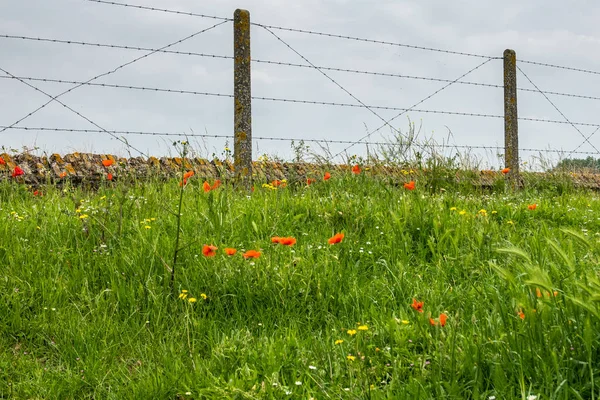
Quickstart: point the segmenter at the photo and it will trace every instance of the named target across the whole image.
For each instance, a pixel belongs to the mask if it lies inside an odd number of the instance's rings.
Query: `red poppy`
[[[287,246],[293,246],[297,241],[295,238],[291,237],[286,237],[282,238],[279,239],[282,239],[278,242],[282,245]]]
[[[278,186],[282,185],[282,181],[278,180],[273,180],[271,183],[271,185],[275,187],[280,187]]]
[[[315,179],[309,178],[308,177],[306,181],[307,185],[310,185],[315,182]]]
[[[102,160],[102,164],[104,167],[108,167],[112,165],[114,162],[113,160],[109,159],[104,159],[106,160]]]
[[[236,255],[237,250],[234,248],[225,248],[224,251],[226,255],[233,256],[235,253]]]
[[[510,168],[506,167],[508,168],[504,168],[501,172],[503,173],[501,174],[506,174],[510,172]]]
[[[36,189],[33,193],[33,196],[42,196],[41,192],[40,192],[37,190]]]
[[[541,290],[538,288],[536,288],[536,297],[541,298],[542,296]]]
[[[107,176],[107,180],[112,181],[113,179],[113,175],[110,173],[108,173]]]
[[[331,174],[329,172],[325,172],[323,179],[325,181],[329,180],[331,178]]]
[[[337,233],[332,237],[328,239],[328,243],[332,245],[333,244],[341,243],[344,238],[344,233]]]
[[[67,172],[66,171],[62,171],[64,172],[60,173],[59,177],[62,178],[63,178],[67,176]]]
[[[206,180],[203,184],[203,189],[205,193],[210,191],[211,190],[211,186],[210,185]]]
[[[192,170],[191,170],[187,172],[183,175],[184,180],[186,180],[194,175],[194,171]]]
[[[421,313],[423,313],[423,308],[424,302],[418,302],[414,297],[412,302],[411,307],[415,310]]]
[[[439,321],[441,326],[444,327],[446,325],[447,319],[447,315],[443,313],[441,313],[439,317]]]
[[[271,239],[271,243],[280,243],[282,239],[281,237],[272,237]]]
[[[430,325],[435,326],[437,325],[437,323],[433,318],[429,317],[429,321]]]
[[[211,190],[217,189],[221,184],[221,181],[219,180],[215,180],[215,181],[211,187]]]
[[[2,157],[0,157],[0,165],[5,165],[6,163]]]
[[[528,209],[531,210],[535,210],[537,208],[537,204],[530,204],[529,206],[528,204]]]
[[[211,245],[204,245],[202,251],[203,255],[207,257],[212,257],[216,255],[216,250],[219,249],[215,246]]]
[[[259,258],[261,254],[261,253],[255,250],[247,250],[243,255],[243,256],[245,259],[254,258]]]
[[[408,182],[410,183],[404,183],[404,188],[411,191],[415,189],[415,182],[413,181]]]
[[[361,170],[358,164],[352,167],[352,173],[356,174],[360,174]]]
[[[525,319],[525,315],[523,311],[521,310],[519,310],[518,314],[519,318],[523,320]]]
[[[24,174],[24,172],[19,166],[15,166],[14,171],[13,169],[12,178],[20,176]]]
[[[180,187],[186,185],[187,183],[187,179],[184,178],[183,181],[180,181],[179,184]]]

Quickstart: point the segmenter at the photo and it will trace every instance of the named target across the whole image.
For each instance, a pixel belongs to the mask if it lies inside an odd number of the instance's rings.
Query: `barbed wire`
[[[152,131],[109,130],[109,133],[125,135],[160,136],[171,137],[187,137],[212,138],[234,140],[234,135],[203,134],[189,133],[180,133]],[[253,136],[251,140],[264,141],[271,141],[304,142],[332,144],[346,144],[355,143],[351,140],[341,140],[288,137],[271,137]],[[9,129],[28,131],[41,131],[78,133],[105,133],[105,130],[95,129],[61,128],[49,127],[39,127],[17,126]],[[503,151],[505,147],[499,146],[473,145],[423,143],[413,145],[420,147],[453,148],[460,149],[499,150]],[[522,148],[518,151],[529,152],[554,153],[561,154],[572,153],[568,150],[550,149]],[[394,142],[387,141],[383,142],[361,142],[361,144],[368,145],[393,146]],[[574,154],[591,155],[595,155],[598,153],[592,152],[575,151]],[[0,125],[0,129],[6,127]]]
[[[435,48],[398,43],[336,34],[291,28],[255,23],[251,23],[251,25],[299,33],[323,36],[328,37],[366,42],[370,43],[402,47],[420,50],[431,51],[457,55],[473,57],[501,59],[504,57],[492,57],[485,55],[466,52],[453,51]],[[84,0],[91,2],[106,4],[124,7],[134,8],[189,16],[227,20],[232,22],[232,18],[221,17],[169,9],[165,9],[138,5],[126,3],[101,0]],[[568,70],[596,75],[600,75],[600,72],[579,68],[564,66],[553,64],[528,60],[516,60],[518,62],[547,67]]]
[[[174,89],[151,87],[98,83],[87,83],[78,81],[64,80],[45,78],[0,76],[0,79],[19,79],[54,83],[69,84],[83,84],[88,86],[150,91],[153,92],[162,92],[178,94],[200,95],[207,96],[234,98],[233,94]],[[490,118],[500,119],[505,117],[502,115],[449,111],[443,110],[414,109],[385,106],[369,105],[370,108],[376,109],[396,111],[411,111],[419,113],[439,114],[460,116]],[[342,103],[307,100],[259,96],[252,96],[253,100],[281,102],[315,105],[337,106],[341,107],[358,108],[362,108],[360,104]],[[572,124],[580,126],[586,126],[599,128],[600,124],[587,123],[581,122],[553,120],[547,119],[527,117],[519,117],[518,119],[524,121],[549,123],[558,124]],[[0,132],[4,131],[0,126]]]
[[[587,142],[598,154],[600,152],[577,127],[575,124],[573,124],[559,108],[544,94],[543,95],[546,99],[556,110],[565,120],[568,124],[572,126],[584,139],[584,143]],[[534,84],[527,74],[516,64],[516,67],[535,88],[539,90],[538,86]]]
[[[211,54],[194,52],[181,51],[151,48],[145,47],[125,45],[107,44],[103,43],[69,40],[37,37],[1,34],[0,33],[0,38],[9,39],[13,39],[44,42],[60,44],[77,45],[94,47],[142,51],[147,52],[171,54],[189,56],[193,56],[223,59],[233,59],[233,56]]]
[[[51,101],[55,101],[67,109],[71,111],[77,115],[109,135],[116,139],[120,141],[130,148],[147,157],[146,153],[143,152],[135,147],[131,145],[125,140],[111,133],[87,117],[75,110],[56,98],[42,90],[38,88],[23,80],[21,80],[22,83],[52,99]],[[15,76],[11,74],[11,73],[4,69],[0,68],[0,72],[1,71],[10,76]],[[1,130],[0,129],[0,133],[14,126],[14,123],[13,126],[7,127]]]
[[[452,82],[449,83],[437,90],[413,105],[408,109],[401,112],[392,118],[386,121],[386,125],[387,124],[397,118],[434,96],[438,93],[444,90],[459,80],[491,61],[492,59],[490,58],[463,74]],[[334,158],[340,155],[345,152],[353,146],[368,138],[375,133],[382,129],[385,125],[385,124],[372,131],[364,136],[355,143],[347,147],[343,150],[332,157]]]
[[[136,5],[125,3],[111,1],[99,0],[83,0],[90,2],[123,7],[140,9],[154,11],[158,11],[166,13],[197,17],[213,19],[229,21],[234,20],[231,18],[222,17],[189,12],[175,10],[158,8],[146,6]]]
[[[572,67],[563,66],[552,64],[533,61],[525,60],[517,60],[517,63],[523,63],[553,68],[573,71],[597,75],[600,75],[600,72]]]
[[[574,149],[572,150],[575,151],[576,151],[584,145],[586,141],[590,141],[588,140],[597,133],[600,129],[600,127],[597,127],[589,136],[585,137],[585,141],[583,142],[578,146]]]
[[[164,50],[146,47],[100,43],[71,40],[47,38],[13,35],[0,34],[0,38],[11,39],[46,42],[50,43],[74,45],[140,51],[145,51],[168,54],[232,60],[233,56],[197,52],[168,50]],[[450,79],[400,74],[373,71],[352,69],[337,67],[317,66],[320,70],[348,73],[395,78],[419,80],[448,83],[453,81]],[[534,89],[518,87],[517,90],[525,92],[539,93],[560,96],[593,100],[600,100],[600,97],[594,96],[552,91],[539,91]],[[252,59],[251,62],[273,65],[314,69],[311,65],[259,59]],[[503,85],[469,81],[459,81],[455,84],[504,89]]]
[[[229,21],[223,21],[201,30],[185,37],[184,38],[168,44],[162,47],[156,51],[152,51],[118,66],[110,71],[97,75],[86,81],[85,83],[79,84],[53,97],[50,95],[50,100],[21,118],[9,126],[14,126],[25,120],[44,108],[49,104],[64,95],[82,86],[86,83],[89,83],[102,77],[112,74],[125,67],[156,53],[159,50],[163,50],[165,49],[181,43],[194,37],[217,27]],[[1,129],[0,133],[4,132],[7,129]]]
[[[384,126],[386,125],[398,133],[401,133],[391,125],[372,108],[363,102],[335,80],[328,75],[317,67],[304,56],[292,47],[286,42],[268,28],[262,27],[266,30],[282,43],[289,49],[292,51],[313,67],[324,76],[333,83],[355,100],[368,110],[378,118],[384,122]]]

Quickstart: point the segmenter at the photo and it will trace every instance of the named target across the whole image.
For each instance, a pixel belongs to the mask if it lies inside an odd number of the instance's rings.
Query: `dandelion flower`
[[[352,329],[351,329],[347,331],[347,334],[351,336],[355,335],[357,332],[356,330]]]
[[[341,339],[339,339],[335,341],[334,344],[337,345],[341,344],[345,341]]]
[[[356,328],[360,331],[366,331],[368,330],[368,326],[366,325],[361,325]]]
[[[355,361],[356,357],[352,355],[347,355],[347,359],[350,361]]]
[[[192,297],[188,299],[189,303],[194,303],[198,300],[196,298]]]
[[[208,296],[204,293],[201,293],[200,296],[203,300],[207,300]]]

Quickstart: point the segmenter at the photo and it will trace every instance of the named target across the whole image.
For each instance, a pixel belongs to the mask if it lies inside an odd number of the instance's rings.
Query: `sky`
[[[236,8],[249,10],[252,23],[326,33],[487,56],[493,59],[315,35],[251,25],[251,59],[454,81],[479,66],[460,80],[501,86],[491,87],[417,79],[304,68],[252,61],[252,95],[256,97],[351,104],[359,107],[347,107],[254,99],[252,105],[253,157],[293,159],[299,140],[305,140],[311,151],[335,161],[398,148],[389,144],[408,136],[413,124],[417,144],[409,151],[426,151],[434,146],[441,153],[486,168],[497,168],[502,162],[505,126],[502,118],[420,112],[413,109],[503,116],[503,50],[515,49],[518,63],[517,87],[534,91],[518,91],[518,117],[600,124],[600,100],[539,93],[534,89],[600,98],[600,75],[521,62],[530,61],[600,72],[600,3],[595,1],[521,0],[490,1],[314,0],[292,1],[262,0],[170,0],[122,0],[128,4],[231,18]],[[224,158],[227,145],[233,150],[233,59],[162,53],[0,37],[0,127],[15,126],[0,132],[0,146],[9,149],[31,149],[38,154],[82,152],[160,156],[176,154],[173,141],[188,139],[198,156]],[[0,34],[158,49],[211,27],[222,20],[127,7],[84,0],[6,0],[0,3]],[[562,157],[600,157],[600,131],[585,142],[584,138],[595,132],[596,127],[519,120],[520,161],[540,167],[557,161],[559,153],[531,151],[525,149],[564,150]],[[49,79],[82,82],[108,72],[146,54],[150,55],[93,81],[97,83],[221,94],[228,96],[172,93],[85,85],[71,91],[45,107],[28,116],[50,98],[13,77]],[[229,21],[172,46],[168,50],[232,57],[233,53],[233,24]],[[76,85],[26,79],[29,84],[54,96]],[[364,108],[360,105],[412,109],[373,134],[386,121],[398,115],[400,111]],[[174,134],[179,136],[108,134],[103,130]],[[14,128],[91,129],[102,132],[72,132],[32,129]],[[373,144],[329,143],[324,141],[357,141],[372,133],[364,140]],[[575,149],[588,154],[568,154]]]

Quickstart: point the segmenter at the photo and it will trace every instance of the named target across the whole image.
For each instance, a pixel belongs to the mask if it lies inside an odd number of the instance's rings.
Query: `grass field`
[[[487,193],[437,182],[434,191],[430,181],[415,173],[404,178],[416,181],[413,191],[363,170],[358,174],[314,175],[314,183],[289,182],[287,186],[256,186],[251,196],[224,183],[206,193],[198,176],[189,177],[184,191],[177,180],[128,184],[107,181],[95,192],[67,186],[32,189],[7,180],[0,186],[0,397],[20,399],[281,399],[594,399],[599,395],[600,367],[599,275],[600,203],[596,194],[541,185],[514,194],[503,187]],[[328,243],[338,233],[345,235],[338,243]],[[273,237],[294,238],[275,244]],[[237,249],[234,255],[225,254],[225,248]]]

